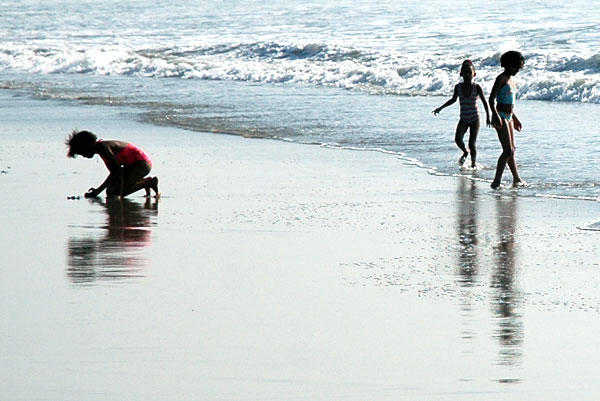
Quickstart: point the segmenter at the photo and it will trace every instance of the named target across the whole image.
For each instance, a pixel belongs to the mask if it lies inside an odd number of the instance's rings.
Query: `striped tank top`
[[[466,97],[462,91],[463,84],[461,83],[457,86],[460,108],[460,119],[465,123],[469,124],[479,119],[479,112],[477,104],[477,98],[478,94],[476,85],[472,85],[472,90],[470,96]]]

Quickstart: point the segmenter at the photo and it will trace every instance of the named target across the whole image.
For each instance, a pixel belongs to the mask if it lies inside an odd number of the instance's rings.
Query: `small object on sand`
[[[67,196],[67,200],[79,200],[82,198],[79,196]]]

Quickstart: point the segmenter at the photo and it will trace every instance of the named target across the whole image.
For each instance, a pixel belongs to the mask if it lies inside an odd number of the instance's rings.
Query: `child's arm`
[[[506,80],[502,73],[496,79],[489,97],[489,105],[492,115],[492,125],[496,127],[501,126],[501,120],[496,109],[495,100],[500,88],[502,87]]]
[[[456,102],[456,101],[458,97],[458,91],[457,89],[458,85],[456,85],[454,89],[454,92],[452,98],[450,99],[441,106],[432,111],[433,114],[436,115],[443,109],[448,106]]]
[[[514,126],[515,130],[520,131],[522,130],[522,124],[521,122],[514,112],[513,110],[512,118],[513,116]]]
[[[97,188],[90,188],[87,193],[83,194],[85,198],[94,198],[96,197],[105,190],[113,179],[114,179],[113,174],[109,174],[109,175],[101,185]]]
[[[122,195],[123,189],[123,181],[122,168],[111,149],[107,143],[109,141],[104,141],[99,146],[97,152],[105,161],[110,173],[101,185],[97,188],[91,188],[84,196],[87,198],[96,197],[106,189],[112,181],[116,179],[120,180],[120,192]]]
[[[486,125],[489,126],[491,125],[490,114],[489,106],[487,101],[484,95],[483,90],[480,85],[477,84],[476,87],[481,101],[484,107],[486,114]]]

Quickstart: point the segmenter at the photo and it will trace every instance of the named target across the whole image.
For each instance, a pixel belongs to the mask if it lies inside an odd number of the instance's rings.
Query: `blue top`
[[[501,87],[496,97],[498,103],[507,104],[511,104],[511,105],[515,103],[516,93],[516,87],[505,84],[505,85]]]

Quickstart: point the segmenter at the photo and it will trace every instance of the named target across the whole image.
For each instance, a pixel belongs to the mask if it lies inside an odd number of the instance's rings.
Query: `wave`
[[[255,42],[251,43],[230,43],[203,46],[189,50],[182,51],[165,49],[164,53],[183,58],[222,55],[229,55],[236,59],[241,59],[254,60],[258,59],[265,60],[280,60],[284,59],[293,60],[302,60],[309,59],[315,61],[340,61],[365,58],[366,54],[360,51],[355,49],[332,45],[315,43],[293,44],[285,44],[273,42]]]
[[[585,231],[600,231],[600,221],[593,221],[577,227],[579,229]]]
[[[43,74],[81,74],[213,80],[229,80],[268,83],[296,83],[364,91],[376,94],[415,96],[449,96],[459,79],[458,72],[463,58],[472,58],[477,70],[477,80],[488,92],[496,75],[500,72],[499,53],[491,53],[476,57],[465,56],[449,60],[444,56],[416,53],[405,54],[391,51],[362,49],[342,44],[318,43],[290,43],[269,41],[263,42],[210,44],[186,48],[164,47],[138,49],[122,47],[80,47],[68,45],[37,47],[33,45],[0,44],[0,72]],[[547,52],[532,52],[526,55],[526,67],[518,76],[520,98],[534,100],[600,103],[600,54],[560,56]]]

